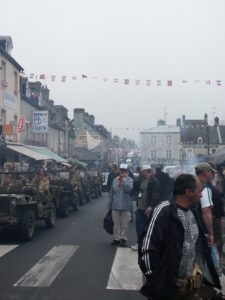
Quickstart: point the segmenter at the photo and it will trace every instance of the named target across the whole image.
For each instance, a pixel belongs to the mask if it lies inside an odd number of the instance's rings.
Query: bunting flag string
[[[48,75],[44,73],[40,74],[21,72],[19,77],[25,77],[32,81],[38,81],[38,80],[46,82],[47,81],[56,82],[58,77],[58,80],[64,83],[68,82],[69,80],[76,81],[80,79],[87,79],[91,80],[92,79],[96,80],[101,79],[103,83],[111,82],[115,84],[119,84],[120,83],[127,86],[132,86],[130,85],[138,86],[143,85],[141,86],[154,87],[172,87],[180,85],[184,86],[191,85],[201,86],[204,85],[209,86],[213,86],[222,87],[222,80],[199,80],[201,79],[189,80],[184,79],[182,80],[155,80],[145,79],[147,80],[136,79],[124,78],[126,79],[118,78],[113,78],[111,79],[107,77],[94,76],[90,76],[86,74],[74,75],[70,76],[66,75],[57,76],[56,74]]]

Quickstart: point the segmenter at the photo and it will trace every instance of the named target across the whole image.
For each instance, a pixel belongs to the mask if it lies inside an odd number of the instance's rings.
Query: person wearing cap
[[[133,187],[133,179],[128,176],[128,166],[125,164],[120,164],[120,175],[113,180],[112,185],[110,192],[109,202],[108,207],[112,212],[112,218],[114,223],[113,232],[113,240],[111,244],[113,246],[119,245],[125,248],[127,240],[127,235],[128,227],[131,217],[130,209],[131,205],[131,198],[130,194]]]
[[[152,173],[150,165],[143,165],[141,169],[141,176],[139,180],[134,182],[134,192],[136,193],[137,197],[136,223],[135,221],[137,236],[137,244],[131,246],[131,250],[138,250],[138,244],[141,238],[146,224],[150,214],[153,208],[159,204],[160,200],[160,193],[159,189],[160,185],[158,180],[156,178]]]
[[[202,196],[200,200],[200,204],[201,214],[203,221],[203,223],[205,226],[209,246],[212,246],[214,243],[213,221],[212,209],[213,207],[212,194],[212,190],[206,185],[209,184],[212,180],[212,172],[218,172],[209,164],[204,162],[199,164],[195,167],[196,174],[199,179],[200,179],[202,186]]]

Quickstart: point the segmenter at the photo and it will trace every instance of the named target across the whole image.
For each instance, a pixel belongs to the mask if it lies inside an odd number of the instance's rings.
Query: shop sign
[[[17,127],[18,134],[19,133],[21,133],[23,129],[24,125],[24,116],[21,115],[18,122]]]
[[[3,135],[13,135],[13,125],[9,124],[3,124],[2,127],[2,131]]]
[[[48,111],[34,111],[33,114],[33,133],[47,133],[48,131]]]

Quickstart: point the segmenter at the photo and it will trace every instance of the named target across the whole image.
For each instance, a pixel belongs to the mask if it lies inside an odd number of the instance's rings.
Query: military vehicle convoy
[[[77,186],[72,184],[70,180],[66,178],[59,178],[57,179],[50,179],[50,192],[52,196],[53,200],[56,205],[57,215],[61,217],[66,217],[70,214],[69,213],[71,207],[74,211],[78,210],[79,202],[79,195],[77,190]]]
[[[0,227],[12,226],[18,228],[22,240],[27,241],[32,239],[35,231],[36,219],[44,220],[46,224],[46,227],[50,228],[54,226],[56,215],[56,204],[50,194],[48,188],[48,181],[42,173],[31,172],[27,173],[21,172],[16,172],[10,173],[0,172]]]
[[[68,170],[53,170],[34,172],[18,172],[14,171],[10,172],[0,172],[0,228],[7,227],[14,227],[18,229],[20,236],[23,241],[31,240],[34,234],[36,225],[36,220],[44,220],[47,228],[53,227],[55,223],[56,215],[63,217],[68,217],[70,209],[77,210],[79,206],[92,199],[97,198],[101,195],[101,181],[97,174],[87,173],[83,177],[73,168]]]

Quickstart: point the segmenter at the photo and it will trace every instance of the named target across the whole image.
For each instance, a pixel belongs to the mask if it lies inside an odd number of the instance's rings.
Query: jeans
[[[148,218],[147,217],[144,210],[138,209],[137,208],[136,215],[136,221],[135,226],[136,224],[137,241],[139,243],[141,239],[146,223]]]

